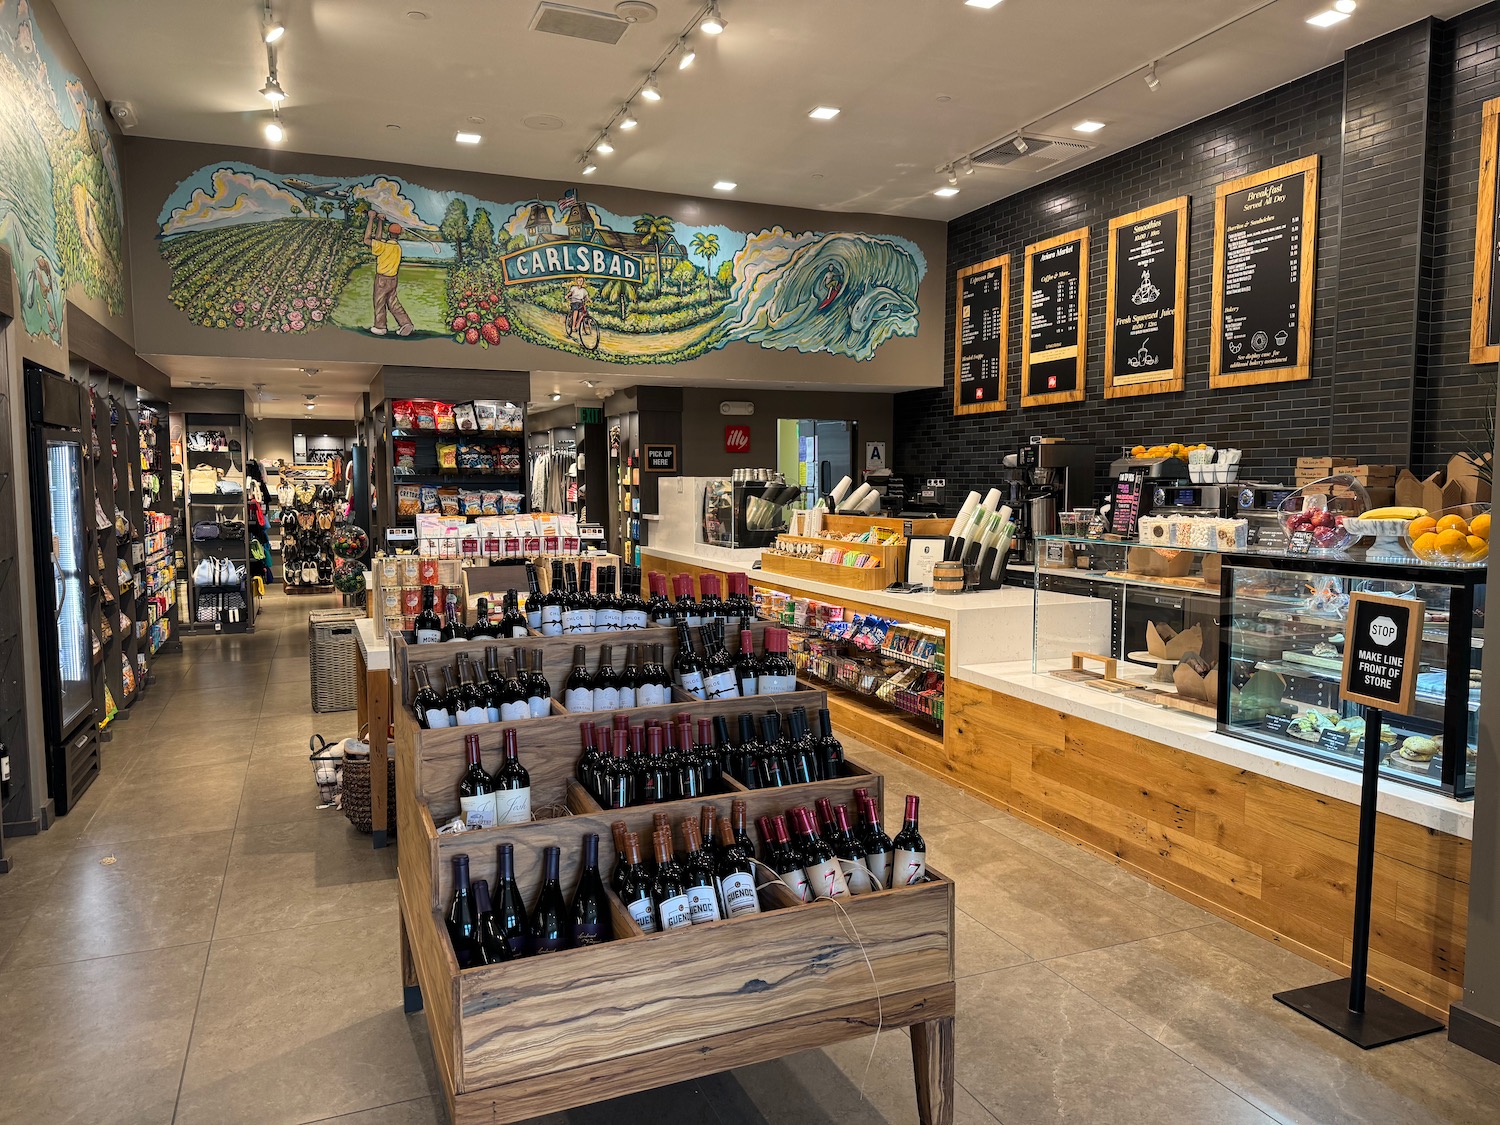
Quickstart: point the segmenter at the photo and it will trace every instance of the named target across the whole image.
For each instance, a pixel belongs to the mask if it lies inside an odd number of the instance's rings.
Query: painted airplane
[[[284,186],[308,197],[324,198],[340,203],[346,202],[350,197],[350,189],[337,189],[335,182],[315,184],[298,178],[289,178],[282,181]]]

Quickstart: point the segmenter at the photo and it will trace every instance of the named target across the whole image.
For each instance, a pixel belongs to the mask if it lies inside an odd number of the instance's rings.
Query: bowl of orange
[[[1422,561],[1439,565],[1470,567],[1484,565],[1488,559],[1491,516],[1489,504],[1476,503],[1457,506],[1414,519],[1407,526],[1406,539],[1413,553]]]

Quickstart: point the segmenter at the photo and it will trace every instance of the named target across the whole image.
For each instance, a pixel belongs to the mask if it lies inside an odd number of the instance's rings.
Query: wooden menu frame
[[[1214,267],[1212,282],[1212,314],[1210,344],[1210,386],[1215,389],[1305,380],[1311,376],[1318,205],[1319,156],[1315,155],[1221,184],[1216,191]],[[1282,367],[1227,373],[1222,370],[1221,337],[1224,312],[1225,238],[1226,199],[1230,194],[1304,173],[1300,256],[1297,364]]]
[[[955,345],[953,365],[954,386],[953,415],[958,416],[1004,411],[1008,408],[1008,362],[1010,295],[1010,254],[1005,254],[958,270],[956,274]],[[965,299],[965,278],[997,268],[1002,271],[1001,314],[999,397],[993,402],[962,404],[960,374],[963,353],[962,334],[963,311]]]
[[[1185,383],[1185,348],[1186,344],[1189,196],[1181,196],[1110,220],[1108,234],[1108,262],[1106,286],[1105,355],[1105,399],[1120,398],[1183,391]],[[1116,383],[1115,360],[1116,279],[1119,265],[1116,234],[1118,230],[1152,218],[1173,213],[1177,216],[1174,316],[1174,358],[1170,377],[1131,382]]]
[[[1483,103],[1479,175],[1479,191],[1475,245],[1474,285],[1471,319],[1470,362],[1476,364],[1500,362],[1500,344],[1490,344],[1491,322],[1500,312],[1491,307],[1490,294],[1496,251],[1495,239],[1497,176],[1497,142],[1500,137],[1500,97]]]
[[[1024,252],[1024,292],[1022,338],[1021,407],[1027,407],[1084,401],[1087,371],[1086,351],[1088,301],[1089,227],[1085,226],[1027,246]],[[1028,394],[1030,369],[1032,364],[1030,319],[1033,287],[1033,261],[1035,256],[1055,247],[1065,245],[1071,242],[1079,242],[1079,282],[1076,356],[1078,363],[1078,385],[1074,390],[1037,394]]]

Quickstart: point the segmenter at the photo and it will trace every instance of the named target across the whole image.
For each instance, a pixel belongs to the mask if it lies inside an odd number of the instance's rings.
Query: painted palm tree
[[[675,230],[675,221],[669,217],[643,214],[634,221],[633,228],[636,234],[641,235],[643,245],[653,248],[656,262],[657,292],[665,291],[665,283],[662,273],[662,247],[666,239],[672,236]]]
[[[639,296],[639,287],[638,283],[619,278],[608,280],[601,288],[600,293],[605,300],[619,303],[620,316],[623,321],[627,314],[627,304],[633,304]]]
[[[705,259],[708,267],[704,272],[711,283],[713,277],[712,260],[719,251],[719,243],[716,234],[700,232],[694,235],[691,245],[694,254]]]

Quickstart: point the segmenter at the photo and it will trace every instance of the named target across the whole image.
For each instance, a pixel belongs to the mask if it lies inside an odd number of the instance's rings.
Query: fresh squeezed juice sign
[[[1362,593],[1351,594],[1345,632],[1346,640],[1340,694],[1342,700],[1409,715],[1413,709],[1425,604],[1418,600]]]

